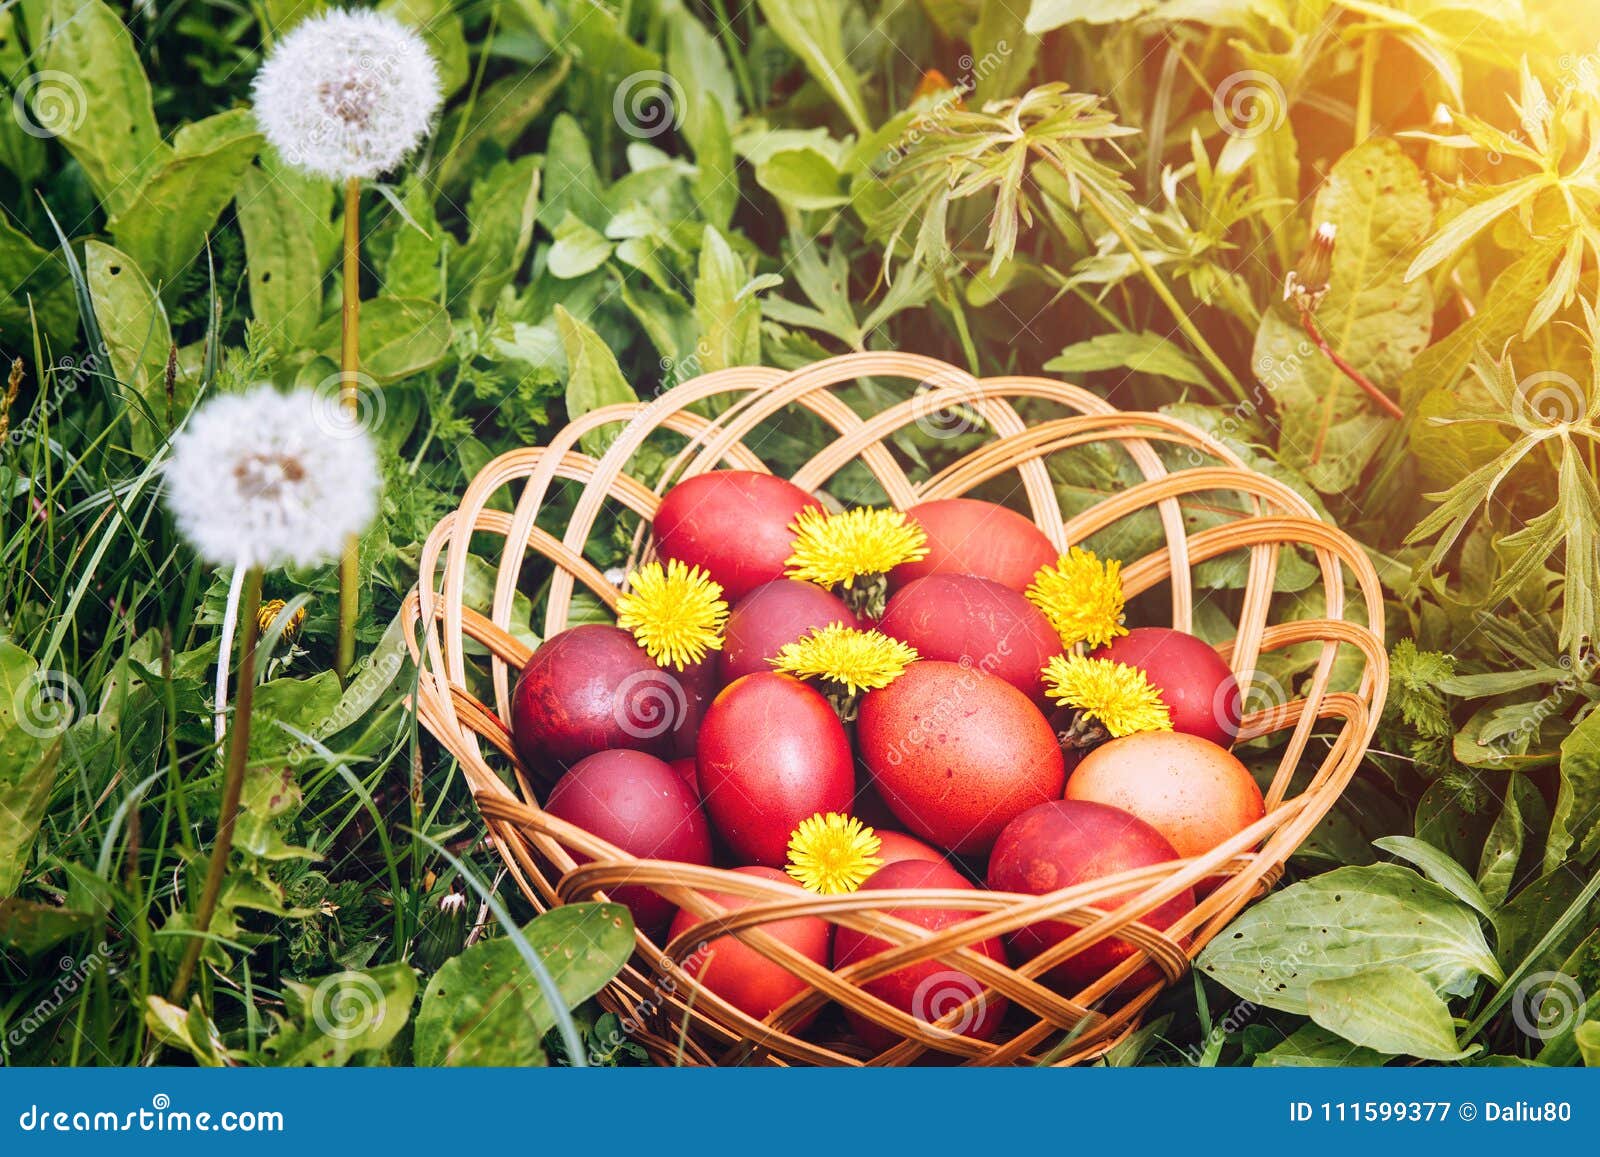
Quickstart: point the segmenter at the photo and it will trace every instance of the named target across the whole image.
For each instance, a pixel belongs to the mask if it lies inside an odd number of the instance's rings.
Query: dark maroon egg
[[[1241,716],[1238,685],[1229,668],[1213,648],[1198,637],[1166,627],[1140,627],[1094,651],[1092,657],[1109,659],[1144,671],[1150,683],[1157,688],[1167,706],[1175,731],[1199,736],[1226,748],[1237,738]]]
[[[999,996],[982,997],[985,986],[968,972],[933,959],[898,969],[861,985],[865,991],[920,1020],[932,1023],[962,1008],[948,1030],[978,1039],[989,1039],[1002,1020],[1008,1003]],[[860,892],[896,889],[975,890],[974,885],[944,861],[905,860],[882,867],[861,885]],[[842,925],[835,932],[833,966],[836,970],[889,949],[892,942]],[[904,906],[886,908],[883,914],[937,932],[982,914],[975,910]],[[902,1038],[860,1014],[847,1010],[846,1017],[864,1042],[879,1052]],[[976,952],[1004,964],[1007,956],[1001,940],[994,936],[973,946]]]
[[[715,471],[683,480],[665,494],[652,522],[657,552],[665,559],[675,559],[704,569],[722,587],[724,599],[734,604],[759,585],[782,578],[796,537],[789,527],[802,508],[822,506],[806,492],[776,476],[752,471]]]
[[[682,778],[697,800],[699,799],[699,789],[696,759],[692,756],[673,758],[669,763],[673,770]]]
[[[610,625],[586,624],[552,635],[534,653],[520,675],[512,700],[512,728],[515,747],[525,768],[548,781],[594,752],[613,749],[638,750],[665,757],[673,753],[679,730],[693,726],[693,678],[659,668],[628,632]]]
[[[854,628],[860,626],[857,618],[838,596],[812,584],[789,579],[781,579],[755,588],[734,606],[726,623],[724,645],[718,657],[720,683],[725,685],[744,675],[773,670],[768,660],[775,657],[784,645],[797,640],[813,629],[837,623]]]
[[[740,859],[772,867],[785,865],[790,835],[800,822],[819,812],[848,812],[854,789],[854,764],[849,741],[838,716],[824,696],[803,682],[770,672],[747,675],[722,690],[712,702],[701,727],[696,761],[703,802],[720,835]]]
[[[704,866],[712,863],[710,830],[702,810],[680,774],[662,760],[638,751],[610,750],[581,759],[556,783],[545,803],[545,811],[611,843],[638,858],[671,860]],[[644,885],[622,885],[609,890],[610,897],[630,908],[637,926],[649,936],[657,936],[668,926],[676,907]],[[573,858],[586,863],[587,858],[575,853]]]
[[[935,574],[908,583],[891,597],[877,629],[914,647],[922,658],[954,662],[984,670],[1013,685],[1041,705],[1047,702],[1040,672],[1050,658],[1061,653],[1061,639],[1046,617],[1024,595],[996,581],[971,575]]]

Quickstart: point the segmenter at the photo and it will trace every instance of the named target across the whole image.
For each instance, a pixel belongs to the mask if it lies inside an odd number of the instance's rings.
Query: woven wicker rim
[[[1363,758],[1387,690],[1379,578],[1363,550],[1284,484],[1253,471],[1212,435],[1161,413],[1121,412],[1083,388],[1039,377],[976,378],[944,362],[899,352],[849,354],[792,371],[744,366],[701,375],[647,401],[593,410],[558,432],[547,446],[511,451],[487,464],[428,538],[403,617],[420,677],[414,708],[423,724],[459,762],[510,875],[538,909],[598,896],[615,885],[645,886],[702,921],[665,946],[639,935],[636,959],[602,994],[602,1001],[662,1063],[905,1064],[931,1052],[975,1064],[1076,1063],[1103,1054],[1134,1029],[1148,1004],[1242,908],[1276,882],[1283,864],[1330,808]],[[539,809],[525,771],[517,766],[508,724],[513,676],[532,652],[512,634],[512,610],[530,551],[554,565],[544,597],[543,638],[566,627],[577,582],[611,608],[620,593],[582,553],[608,501],[640,517],[634,558],[649,558],[648,522],[670,484],[713,468],[768,470],[749,444],[764,422],[791,406],[807,410],[835,433],[791,479],[814,492],[852,462],[863,464],[896,507],[961,495],[1010,476],[1037,525],[1061,550],[1148,508],[1155,508],[1165,539],[1163,548],[1124,563],[1123,577],[1130,599],[1167,583],[1173,627],[1193,629],[1195,565],[1241,550],[1249,554],[1235,639],[1218,649],[1236,674],[1241,702],[1249,703],[1263,652],[1317,646],[1317,660],[1299,698],[1272,702],[1245,715],[1239,741],[1287,732],[1263,819],[1204,856],[1174,861],[1040,896],[978,891],[881,891],[823,898],[786,884],[720,869],[637,858]],[[754,1020],[693,981],[678,965],[706,941],[731,934],[791,971],[806,987],[763,1021]],[[1047,470],[1049,457],[1098,443],[1121,447],[1144,480],[1065,519]],[[985,990],[929,1024],[877,999],[860,986],[895,969],[930,960],[972,976]],[[762,932],[763,925],[807,915],[872,933],[893,947],[835,973]],[[939,434],[951,421],[989,440],[929,478],[913,483],[886,441],[909,425]],[[1319,570],[1325,617],[1268,623],[1280,553],[1286,545],[1308,551]],[[899,1041],[873,1057],[847,1044],[807,1040],[793,1030],[831,1001],[883,1026]],[[1069,998],[1038,980],[1058,962],[1112,935],[1138,947],[1121,965]],[[1080,931],[1031,961],[1008,967],[971,947],[1044,918],[1065,918]],[[832,390],[864,378],[914,381],[914,395],[863,418]],[[960,1033],[982,1001],[1000,996],[1013,1005],[1007,1024],[1024,1026],[984,1042]],[[951,906],[981,914],[937,933],[883,915],[880,909]],[[495,584],[487,613],[467,603],[469,563],[484,540],[494,543]],[[1201,880],[1227,878],[1162,932],[1138,919]],[[1213,507],[1233,519],[1192,532],[1184,526],[1183,499],[1220,492],[1245,498]],[[675,450],[655,490],[629,476],[624,468],[645,444]],[[561,539],[535,523],[547,501],[571,482],[580,487]],[[1356,690],[1333,690],[1334,664],[1343,648],[1362,660]],[[468,658],[486,655],[493,706],[468,691]],[[1027,426],[1012,403],[1024,399],[1065,412]],[[732,914],[705,898],[704,889],[750,899]],[[1148,963],[1163,979],[1131,992],[1124,983]],[[1345,618],[1346,583],[1353,587],[1368,626]],[[598,459],[577,449],[621,425]],[[1156,447],[1184,454],[1193,465],[1169,471]],[[1314,761],[1307,753],[1317,724],[1327,751]],[[1298,794],[1289,795],[1297,769],[1315,765]],[[489,503],[521,485],[509,512]],[[489,759],[509,764],[512,787]]]

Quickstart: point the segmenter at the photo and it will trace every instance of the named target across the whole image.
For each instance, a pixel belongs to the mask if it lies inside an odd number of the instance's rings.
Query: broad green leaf
[[[974,89],[972,98],[978,106],[1023,91],[1038,55],[1040,39],[1025,28],[1031,0],[980,0],[978,16],[971,35],[971,76]]]
[[[308,341],[321,319],[324,281],[330,251],[337,246],[336,228],[329,218],[334,196],[328,183],[301,176],[269,153],[262,156],[260,166],[245,170],[236,199],[236,215],[245,243],[250,304],[255,319],[266,328],[270,343],[278,349],[292,349]]]
[[[832,208],[846,203],[849,198],[844,186],[843,176],[828,157],[815,149],[792,149],[776,152],[758,164],[755,170],[756,181],[781,203],[797,210],[818,210]]]
[[[561,89],[572,66],[571,57],[559,53],[548,66],[531,69],[520,69],[484,88],[475,102],[464,107],[469,118],[463,127],[461,122],[462,110],[452,110],[445,115],[436,138],[447,151],[440,163],[439,186],[447,191],[459,189],[472,170],[480,149],[489,146],[503,154],[517,141]],[[546,180],[552,176],[547,167]]]
[[[216,1027],[206,1015],[199,996],[194,996],[188,1010],[167,1001],[158,995],[146,994],[144,1023],[154,1038],[164,1044],[182,1050],[190,1055],[200,1067],[215,1068],[222,1067],[230,1056]]]
[[[1307,988],[1308,1011],[1314,1022],[1360,1046],[1379,1052],[1439,1061],[1461,1060],[1477,1049],[1459,1049],[1449,1008],[1428,983],[1406,966],[1382,963],[1345,976],[1315,980]]]
[[[67,938],[83,933],[93,927],[97,918],[94,913],[43,904],[8,895],[0,901],[0,956],[11,951],[25,957],[36,957]],[[15,857],[15,842],[10,832],[0,830],[0,853],[7,857],[4,869],[7,875],[16,876],[27,860],[27,848]]]
[[[257,689],[253,705],[250,753],[253,763],[288,754],[298,745],[295,737],[278,724],[282,722],[306,734],[317,734],[341,698],[339,678],[331,671],[323,671],[302,679],[279,678],[268,681]]]
[[[0,284],[6,296],[0,298],[0,333],[11,334],[19,347],[30,332],[29,306],[30,302],[43,330],[58,341],[67,342],[73,337],[77,313],[74,295],[66,270],[58,255],[45,250],[12,225],[4,214],[0,214]]]
[[[1502,904],[1507,898],[1525,843],[1525,830],[1534,829],[1525,812],[1548,815],[1544,799],[1531,779],[1523,773],[1511,772],[1502,807],[1485,840],[1479,861],[1478,883],[1486,899],[1494,905]]]
[[[159,298],[137,264],[126,253],[91,239],[85,243],[85,272],[96,319],[103,335],[116,377],[131,391],[143,398],[150,415],[162,431],[185,413],[194,395],[180,375],[172,399],[165,396],[165,371],[172,343],[168,319]],[[129,405],[129,420],[142,447],[148,448],[152,434],[144,409],[136,405]]]
[[[866,112],[856,76],[844,47],[844,0],[756,0],[771,29],[790,51],[802,62],[813,79],[844,113],[857,133],[864,136],[871,131],[871,122]]]
[[[237,191],[261,144],[252,115],[246,110],[231,110],[184,127],[174,138],[174,151],[160,167],[150,169],[127,205],[109,221],[109,229],[120,248],[136,261],[147,278],[163,285],[172,281],[202,250],[206,235]]]
[[[584,276],[603,266],[612,254],[614,246],[604,235],[569,212],[553,231],[554,243],[547,254],[547,268],[552,276],[562,279],[572,279]]]
[[[465,83],[470,73],[469,49],[465,37],[461,20],[450,0],[385,0],[378,9],[394,16],[400,21],[418,30],[424,38],[438,69],[443,95],[447,98]]]
[[[381,296],[360,304],[360,371],[380,383],[393,382],[427,370],[440,363],[449,354],[452,335],[450,320],[444,309],[432,301]],[[335,361],[339,358],[340,319],[336,315],[323,323],[312,339],[314,347]]]
[[[163,141],[154,115],[151,89],[132,39],[116,12],[102,0],[49,0],[45,9],[48,26],[38,58],[38,79],[29,89],[36,122],[53,133],[80,163],[108,213],[114,217],[132,203],[144,174],[164,164],[173,152]]]
[[[1316,201],[1312,220],[1337,226],[1331,287],[1315,314],[1318,327],[1329,346],[1390,395],[1429,337],[1432,321],[1431,291],[1426,281],[1405,282],[1401,277],[1403,258],[1414,250],[1431,220],[1432,207],[1419,171],[1391,139],[1376,138],[1348,152],[1334,165]],[[1292,308],[1278,305],[1263,317],[1252,355],[1257,376],[1273,396],[1281,425],[1278,456],[1322,493],[1342,492],[1354,488],[1391,425],[1361,390],[1309,343]]]
[[[1352,1043],[1336,1033],[1314,1022],[1308,1022],[1299,1027],[1279,1044],[1255,1057],[1253,1063],[1255,1067],[1375,1067],[1384,1065],[1390,1058],[1385,1054]]]
[[[398,962],[365,970],[347,970],[307,983],[288,980],[283,981],[288,1021],[262,1046],[280,1066],[340,1067],[359,1054],[385,1048],[408,1022],[417,989],[417,975],[408,963]]]
[[[715,37],[699,20],[688,14],[679,0],[667,0],[659,6],[666,28],[666,70],[682,88],[685,108],[678,110],[682,120],[682,132],[697,154],[701,152],[706,124],[703,114],[712,105],[718,110],[724,135],[728,126],[738,121],[741,111],[736,82],[723,49]]]
[[[1600,844],[1600,710],[1591,710],[1561,744],[1560,781],[1544,858],[1544,872],[1554,872],[1570,855],[1586,861]]]
[[[1593,1068],[1600,1068],[1600,1020],[1590,1020],[1579,1026],[1574,1035],[1584,1065]]]
[[[23,117],[10,115],[0,117],[0,168],[12,173],[22,187],[32,187],[46,164],[46,141],[26,130],[33,125]],[[29,53],[22,36],[19,6],[9,5],[0,10],[0,74],[17,81],[29,74]]]
[[[1480,974],[1498,982],[1503,974],[1489,949],[1475,913],[1444,890],[1409,869],[1395,865],[1348,866],[1295,884],[1245,911],[1202,951],[1196,965],[1203,973],[1250,1001],[1284,1011],[1307,1014],[1307,990],[1312,981],[1345,977],[1377,964],[1396,964],[1416,972],[1437,992],[1466,996]]]
[[[733,143],[726,115],[718,103],[708,101],[691,117],[696,126],[694,191],[697,209],[708,225],[720,229],[727,229],[738,206],[741,194]]]
[[[558,305],[554,311],[568,367],[565,405],[570,419],[610,405],[638,401],[636,393],[623,376],[613,353],[594,330]],[[589,432],[580,440],[584,452],[598,458],[616,435],[615,425]]]
[[[1396,835],[1383,837],[1374,841],[1375,846],[1414,865],[1429,879],[1486,917],[1492,915],[1492,908],[1469,873],[1458,863],[1434,845],[1414,837]]]
[[[704,229],[694,290],[694,314],[700,329],[700,340],[696,346],[701,373],[739,365],[757,364],[760,360],[760,310],[759,291],[773,283],[769,278],[751,278],[744,263],[721,234],[708,226]]]
[[[605,204],[601,179],[596,171],[588,140],[578,122],[568,114],[562,113],[552,122],[544,167],[544,203],[541,212],[546,223],[563,221],[569,212],[597,230],[605,231],[611,215]]]
[[[1122,368],[1138,373],[1154,374],[1202,387],[1208,385],[1205,376],[1179,347],[1158,334],[1147,332],[1128,333],[1114,332],[1094,336],[1067,347],[1043,366],[1046,371],[1067,374],[1075,374]]]
[[[479,942],[444,964],[427,985],[415,1026],[415,1063],[419,1066],[519,1066],[545,1063],[540,1041],[557,1020],[538,981],[509,938]],[[633,924],[626,909],[616,904],[583,903],[560,906],[532,920],[521,933],[547,969],[569,1010],[600,991],[626,963],[634,948]]]
[[[68,673],[40,670],[32,657],[9,641],[0,640],[0,897],[12,896],[23,878],[54,781],[64,733],[84,707],[83,692]]]
[[[475,311],[487,313],[521,267],[531,244],[538,207],[540,180],[539,158],[528,156],[501,163],[474,182],[467,212],[470,236],[453,261],[450,271],[453,299],[462,296],[456,287],[467,286],[466,300]]]

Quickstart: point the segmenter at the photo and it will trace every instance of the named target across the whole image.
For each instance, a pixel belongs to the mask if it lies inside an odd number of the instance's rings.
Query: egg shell
[[[913,663],[889,686],[867,693],[860,702],[857,724],[858,745],[879,794],[900,822],[915,835],[962,855],[986,853],[1003,827],[1015,816],[1037,803],[1060,797],[1066,774],[1057,737],[1037,707],[1022,692],[994,675],[948,662],[927,660]]]
[[[929,552],[924,559],[899,565],[890,574],[890,589],[898,589],[915,579],[938,573],[970,574],[989,579],[1023,593],[1039,569],[1058,560],[1058,552],[1042,531],[1030,520],[1009,508],[981,500],[957,498],[928,501],[911,507],[905,512],[926,531]]]
[[[1168,706],[1174,730],[1199,736],[1227,748],[1237,737],[1240,720],[1238,686],[1228,666],[1211,646],[1193,635],[1166,627],[1139,627],[1094,651],[1092,657],[1109,659],[1142,670]]]
[[[789,838],[800,822],[819,812],[848,812],[854,789],[854,766],[849,741],[839,717],[823,695],[798,680],[775,673],[757,673],[740,678],[721,691],[713,701],[701,725],[697,753],[697,769],[703,802],[719,833],[740,860],[778,868],[786,862]]]
[[[1108,876],[1178,858],[1171,844],[1149,824],[1118,808],[1081,800],[1058,800],[1032,807],[1011,821],[997,839],[988,865],[987,882],[991,890],[1041,895]],[[1108,937],[1066,959],[1047,972],[1047,982],[1069,996],[1081,990],[1137,951],[1129,941]],[[1022,927],[1007,939],[1016,960],[1028,960],[1079,931],[1077,925],[1053,919]],[[1147,914],[1143,922],[1162,930],[1194,907],[1194,894],[1187,889]],[[1160,978],[1159,970],[1147,963],[1119,988],[1139,988]],[[1115,896],[1099,906],[1110,912],[1138,894]]]
[[[699,980],[704,987],[753,1018],[761,1020],[807,987],[806,983],[730,933],[698,946],[682,965],[685,972]],[[826,966],[830,955],[832,926],[820,917],[798,917],[764,924],[761,929],[806,958]],[[732,912],[758,902],[729,894],[707,891],[703,895]],[[676,938],[699,922],[699,917],[680,909],[669,928],[668,939]],[[734,871],[793,884],[783,872],[763,866],[743,866]],[[815,1016],[814,1012],[792,1031],[800,1031]]]
[[[523,766],[547,783],[588,755],[611,749],[641,750],[661,757],[671,754],[679,730],[691,724],[691,701],[680,676],[661,670],[628,632],[609,624],[585,624],[557,633],[539,646],[523,669],[512,695],[512,728],[514,745]]]
[[[923,659],[965,663],[1000,677],[1043,707],[1047,702],[1041,671],[1047,662],[1062,651],[1061,639],[1046,617],[1020,593],[996,581],[971,575],[935,574],[908,583],[890,598],[877,629],[912,646]]]
[[[712,859],[710,832],[706,818],[681,776],[662,760],[640,751],[614,750],[594,754],[578,762],[553,787],[544,805],[547,813],[571,823],[641,859],[661,859],[708,866]],[[612,899],[632,910],[636,926],[653,938],[666,928],[676,907],[644,885],[619,885],[608,891]],[[574,860],[588,863],[588,857],[574,852]]]
[[[759,585],[782,578],[796,536],[788,526],[805,507],[821,508],[821,504],[806,492],[774,475],[749,471],[714,471],[683,480],[665,494],[651,523],[657,552],[663,559],[675,559],[704,569],[721,587],[728,603],[735,603]]]
[[[885,867],[896,862],[917,861],[947,863],[944,853],[921,840],[902,832],[875,828],[880,844],[878,855]]]
[[[929,1024],[981,994],[985,986],[969,973],[933,959],[901,968],[863,984],[864,991]],[[881,867],[861,885],[860,892],[894,889],[976,889],[954,868],[942,861],[905,860]],[[833,967],[837,970],[890,948],[893,942],[843,926],[835,931]],[[959,1016],[949,1030],[978,1039],[989,1040],[1005,1015],[1007,1001],[992,995]],[[884,914],[935,932],[982,914],[975,910],[917,907],[893,907]],[[902,1038],[853,1010],[846,1010],[846,1016],[859,1038],[876,1051],[882,1051]],[[999,962],[1007,961],[1003,942],[996,936],[977,943],[974,950]]]
[[[1069,777],[1064,798],[1090,801],[1118,807],[1142,819],[1163,835],[1182,858],[1200,856],[1262,818],[1265,813],[1263,796],[1252,774],[1233,754],[1209,740],[1180,732],[1144,732],[1109,741],[1089,752]],[[1196,890],[1209,892],[1211,884]]]
[[[724,685],[747,674],[773,671],[769,660],[777,656],[783,646],[799,639],[813,629],[837,623],[854,628],[862,625],[839,597],[815,585],[790,579],[781,579],[758,587],[746,595],[732,608],[726,623],[723,648],[718,656],[719,680]]]

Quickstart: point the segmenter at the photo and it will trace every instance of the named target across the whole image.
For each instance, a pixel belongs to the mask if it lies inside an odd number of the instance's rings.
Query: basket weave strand
[[[913,354],[886,352],[847,355],[791,371],[747,366],[705,374],[646,401],[596,410],[570,423],[545,446],[509,452],[486,465],[424,544],[418,583],[403,612],[421,677],[414,707],[422,723],[460,763],[509,875],[538,909],[595,897],[621,884],[648,887],[701,921],[666,945],[639,936],[637,956],[600,998],[661,1063],[908,1064],[933,1053],[970,1064],[1077,1063],[1103,1054],[1134,1029],[1148,1004],[1245,905],[1271,887],[1286,861],[1331,807],[1366,753],[1388,685],[1378,578],[1364,552],[1291,489],[1248,468],[1217,438],[1164,414],[1121,412],[1083,388],[1036,377],[976,378],[955,367]],[[1205,855],[1145,867],[1041,896],[981,891],[885,891],[819,897],[788,884],[716,868],[637,858],[541,810],[513,751],[509,725],[512,682],[531,651],[513,632],[513,599],[548,568],[542,613],[532,625],[546,638],[567,626],[579,585],[610,609],[620,594],[583,552],[610,507],[637,515],[636,561],[652,556],[648,525],[666,489],[683,478],[715,469],[767,470],[758,453],[763,425],[784,412],[805,412],[831,434],[791,477],[800,488],[816,492],[852,463],[864,466],[894,506],[1007,489],[1059,550],[1152,509],[1163,537],[1160,548],[1126,561],[1121,574],[1129,599],[1167,587],[1172,627],[1194,629],[1197,565],[1242,551],[1247,557],[1234,637],[1217,649],[1234,671],[1245,713],[1239,741],[1281,736],[1264,818]],[[679,967],[699,946],[721,934],[736,936],[802,979],[805,989],[759,1023],[697,984]],[[973,977],[984,991],[929,1024],[883,1002],[861,987],[878,976],[930,960]],[[1050,477],[1050,460],[1093,446],[1118,448],[1142,479],[1065,518]],[[805,958],[762,930],[799,915],[869,932],[890,947],[835,972]],[[1274,585],[1285,547],[1309,556],[1318,571],[1324,617],[1272,622]],[[1114,935],[1138,951],[1078,993],[1062,994],[1039,981],[1059,961]],[[944,436],[952,425],[977,447],[921,481],[909,476],[889,440],[912,430]],[[973,947],[1043,919],[1064,919],[1080,931],[1033,959],[1009,967]],[[873,1056],[851,1040],[817,1039],[794,1031],[832,1003],[885,1027],[899,1042]],[[913,382],[912,396],[863,418],[835,390],[862,378]],[[1295,699],[1259,671],[1262,656],[1290,648],[1317,652]],[[1166,930],[1154,930],[1139,919],[1199,882],[1223,880]],[[883,914],[885,910],[943,906],[975,916],[936,933]],[[1012,1005],[1003,1030],[988,1042],[963,1035],[980,1001],[998,997]],[[654,488],[625,472],[646,444],[668,463]],[[468,590],[473,559],[494,569],[488,607],[470,605]],[[1202,497],[1213,524],[1190,530],[1183,505]],[[731,914],[705,897],[708,890],[751,901]],[[1162,979],[1135,990],[1126,981],[1151,964]],[[1360,661],[1352,687],[1347,662],[1334,680],[1341,654]],[[545,526],[571,502],[560,537]],[[582,448],[610,438],[599,458]]]

